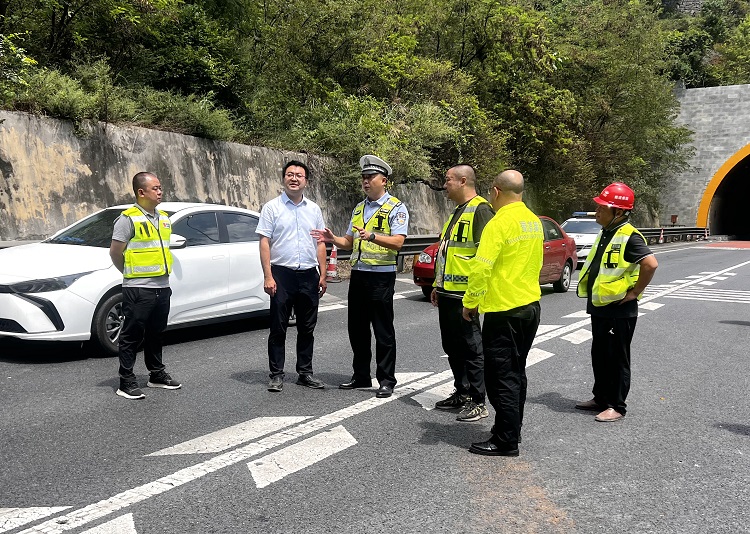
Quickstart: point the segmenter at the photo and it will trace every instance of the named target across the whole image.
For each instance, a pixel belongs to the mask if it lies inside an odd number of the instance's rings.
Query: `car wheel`
[[[122,301],[122,294],[118,292],[105,299],[99,306],[96,311],[94,316],[92,328],[92,337],[106,356],[114,356],[118,354],[119,341],[119,337],[123,322]]]
[[[572,266],[570,262],[566,262],[564,266],[560,277],[558,281],[554,282],[553,287],[555,291],[560,293],[567,292],[570,286],[571,280],[572,270]]]
[[[432,286],[421,286],[422,291],[424,296],[429,299],[431,295],[433,289]]]

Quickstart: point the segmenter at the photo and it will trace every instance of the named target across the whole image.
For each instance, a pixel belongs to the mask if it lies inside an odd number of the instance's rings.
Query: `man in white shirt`
[[[270,376],[268,391],[279,392],[283,390],[286,333],[292,308],[295,309],[297,320],[297,384],[316,389],[324,389],[324,384],[313,377],[312,363],[314,339],[313,333],[317,322],[319,299],[326,291],[326,251],[324,243],[318,243],[311,235],[312,230],[325,227],[321,210],[318,205],[303,194],[309,180],[309,169],[303,162],[291,161],[284,166],[282,173],[284,192],[263,206],[256,231],[260,236],[259,248],[264,278],[264,290],[271,298],[270,308],[271,321],[268,345]]]

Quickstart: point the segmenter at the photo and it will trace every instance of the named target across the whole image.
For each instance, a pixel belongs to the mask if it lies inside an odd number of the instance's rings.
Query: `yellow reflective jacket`
[[[166,212],[156,210],[159,216],[157,229],[138,206],[134,206],[122,212],[123,216],[129,217],[133,224],[135,235],[127,244],[124,254],[124,267],[123,274],[124,278],[141,278],[162,276],[171,273],[173,259],[169,247],[171,232],[171,223]]]
[[[622,300],[628,291],[635,286],[638,280],[640,268],[639,264],[627,262],[624,258],[625,247],[631,235],[636,233],[642,236],[631,224],[627,223],[618,228],[602,255],[599,271],[592,288],[591,302],[595,306],[605,306]],[[593,245],[580,272],[577,293],[578,297],[588,297],[588,279],[590,267],[596,253],[602,235],[600,231]],[[637,297],[640,301],[641,294]]]
[[[485,227],[475,258],[471,263],[468,287],[463,299],[463,305],[468,308],[479,308],[479,313],[507,311],[539,301],[541,297],[539,278],[543,260],[543,244],[544,236],[542,224],[538,217],[519,201],[507,205],[499,209],[493,218]]]
[[[391,236],[391,230],[389,219],[390,212],[395,208],[401,205],[401,201],[392,195],[383,204],[373,215],[365,225],[364,214],[365,201],[360,202],[355,208],[350,225],[353,230],[353,226],[363,227],[370,232],[374,232],[376,235]],[[376,244],[359,238],[358,232],[354,231],[351,261],[352,266],[361,261],[361,262],[368,265],[396,265],[397,251]]]
[[[482,204],[489,204],[486,199],[478,195],[468,202],[451,229],[450,236],[445,235],[453,216],[445,223],[441,233],[441,249],[445,245],[445,263],[442,269],[442,286],[436,276],[436,287],[441,287],[447,291],[458,291],[465,292],[468,285],[471,260],[476,256],[477,248],[474,238],[474,218],[477,207]],[[442,258],[435,260],[442,262]],[[440,266],[436,265],[436,269],[440,269]],[[442,243],[446,239],[447,243]]]

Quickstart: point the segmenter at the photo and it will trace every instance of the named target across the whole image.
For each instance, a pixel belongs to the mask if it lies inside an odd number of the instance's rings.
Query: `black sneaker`
[[[300,385],[305,386],[309,388],[316,389],[324,389],[325,385],[320,381],[316,379],[310,374],[302,374],[298,376],[297,384]]]
[[[283,380],[282,376],[278,375],[271,378],[268,385],[267,390],[271,392],[281,392],[283,388]]]
[[[175,389],[180,389],[182,384],[172,379],[170,375],[166,371],[162,370],[150,374],[150,377],[147,386],[152,388]]]
[[[479,419],[488,417],[488,411],[484,403],[476,403],[471,400],[457,416],[457,421],[468,422],[478,421]]]
[[[128,399],[134,400],[141,399],[145,398],[145,395],[139,387],[137,381],[126,381],[120,380],[120,388],[116,392],[117,395]]]
[[[437,409],[448,410],[460,409],[464,407],[467,403],[471,401],[471,397],[465,394],[461,394],[455,389],[452,394],[447,398],[441,401],[436,402],[435,406]]]

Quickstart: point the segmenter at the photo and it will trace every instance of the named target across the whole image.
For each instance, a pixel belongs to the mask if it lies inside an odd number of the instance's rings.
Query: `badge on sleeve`
[[[395,224],[399,226],[403,226],[406,222],[406,217],[407,219],[406,213],[402,211],[401,211],[396,214],[395,219]]]

